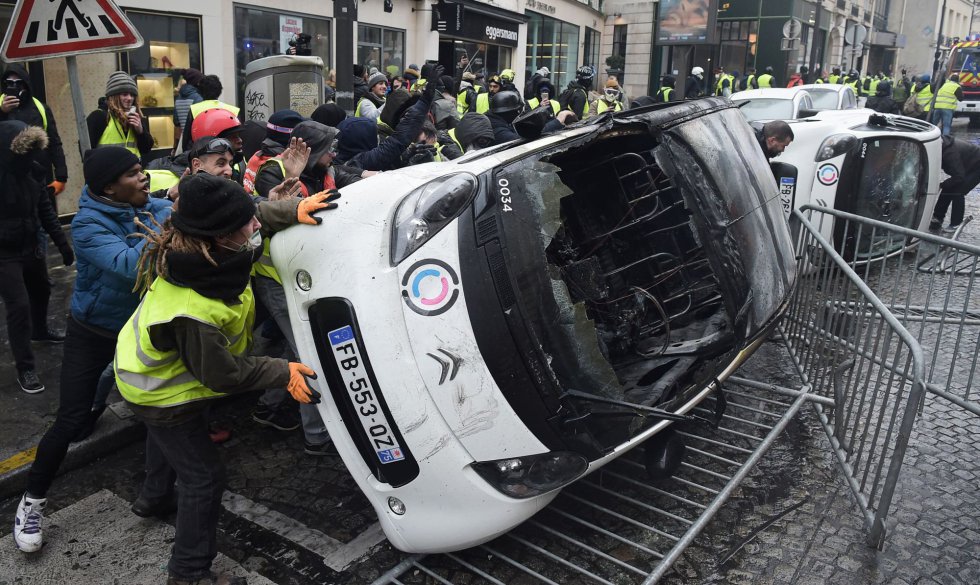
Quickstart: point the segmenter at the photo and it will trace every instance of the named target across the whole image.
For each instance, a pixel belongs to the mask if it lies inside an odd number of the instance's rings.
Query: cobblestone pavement
[[[980,584],[980,506],[977,438],[980,434],[980,419],[936,397],[929,397],[913,433],[889,520],[888,537],[881,552],[866,546],[862,518],[812,409],[806,405],[755,470],[664,579],[665,583],[912,583]],[[235,437],[221,448],[229,469],[228,496],[220,523],[220,551],[246,570],[282,584],[368,583],[406,557],[377,536],[377,518],[339,458],[304,456],[300,432],[283,433],[256,426],[248,416],[255,397],[240,397],[217,405],[215,416],[231,423]],[[141,481],[142,444],[130,444],[96,463],[62,476],[51,491],[51,512],[66,510],[103,490],[132,502]],[[800,384],[779,342],[767,342],[739,373],[743,377],[794,387]],[[36,410],[42,414],[27,426],[42,425],[57,397],[51,387]],[[13,498],[0,501],[0,522],[10,522],[16,502]],[[967,226],[962,240],[980,245],[980,221]],[[2,545],[0,566],[18,561],[20,553]],[[409,571],[403,580],[410,583],[436,583],[420,571]],[[458,570],[450,577],[455,584],[485,582]],[[32,579],[0,573],[0,584],[31,583]],[[57,371],[59,349],[43,355],[49,370]],[[980,201],[975,195],[967,199],[968,213],[980,218]],[[505,572],[507,583],[536,583],[527,577]],[[568,571],[555,581],[574,584],[585,580]],[[6,385],[0,385],[4,400],[24,399]],[[637,577],[616,575],[615,583],[639,583]],[[113,582],[113,567],[104,567],[105,583]],[[979,135],[957,128],[959,135],[978,140]],[[67,554],[51,546],[43,555]],[[487,564],[503,566],[498,559],[486,558]],[[11,435],[0,427],[5,446]],[[61,575],[62,582],[72,582],[72,573]],[[48,374],[44,381],[51,385],[56,375]]]

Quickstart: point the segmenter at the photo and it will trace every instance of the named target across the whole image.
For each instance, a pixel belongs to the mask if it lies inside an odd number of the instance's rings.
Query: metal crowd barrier
[[[664,576],[726,502],[806,401],[813,405],[846,481],[860,507],[870,546],[881,548],[887,535],[888,515],[912,431],[927,392],[977,413],[977,401],[970,388],[977,364],[980,311],[972,302],[974,279],[980,266],[980,248],[828,209],[808,207],[793,213],[799,274],[789,309],[778,331],[800,381],[798,389],[732,376],[724,387],[729,409],[717,429],[684,423],[678,427],[687,442],[690,455],[676,475],[668,480],[646,481],[635,451],[566,489],[549,507],[513,531],[487,544],[451,554],[409,556],[375,581],[375,585],[390,583],[654,583]],[[824,223],[834,222],[833,243],[820,235]],[[713,412],[710,399],[699,407],[707,414]]]

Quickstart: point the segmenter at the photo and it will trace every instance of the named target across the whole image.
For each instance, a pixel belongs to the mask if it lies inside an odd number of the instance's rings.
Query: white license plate
[[[392,426],[380,406],[358,349],[352,326],[346,326],[329,332],[328,337],[343,382],[369,441],[382,464],[403,460],[404,455],[391,430]]]

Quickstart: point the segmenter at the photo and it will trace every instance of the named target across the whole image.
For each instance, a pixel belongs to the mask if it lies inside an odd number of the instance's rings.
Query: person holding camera
[[[52,205],[57,213],[57,196],[64,191],[68,178],[68,171],[62,143],[52,111],[47,105],[33,95],[27,70],[21,64],[10,64],[0,76],[2,80],[3,98],[0,104],[0,121],[11,120],[19,120],[29,125],[42,128],[48,136],[48,147],[41,153],[39,162],[44,170],[43,182],[47,186]]]
[[[310,34],[304,33],[296,33],[288,42],[289,46],[286,51],[286,54],[290,55],[305,56],[311,56],[312,54],[311,44],[312,38]]]
[[[99,107],[88,115],[86,121],[92,148],[111,145],[123,147],[142,159],[153,148],[153,139],[150,133],[148,121],[142,114],[137,101],[138,89],[133,77],[122,71],[116,71],[110,75],[107,81],[104,101],[100,100]]]

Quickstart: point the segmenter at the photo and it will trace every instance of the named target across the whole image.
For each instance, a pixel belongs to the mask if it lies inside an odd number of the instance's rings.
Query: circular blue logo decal
[[[839,170],[834,164],[828,163],[819,167],[817,173],[817,177],[820,183],[826,186],[834,185],[839,180]]]
[[[442,261],[434,259],[425,259],[417,262],[408,270],[402,280],[402,289],[401,293],[406,304],[409,308],[420,315],[429,316],[439,315],[450,309],[455,303],[459,295],[459,279],[457,274],[449,265]]]

